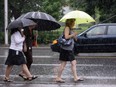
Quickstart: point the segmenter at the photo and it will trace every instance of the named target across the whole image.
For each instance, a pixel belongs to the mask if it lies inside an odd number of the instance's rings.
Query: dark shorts
[[[20,51],[19,50],[17,55],[17,51],[10,49],[9,50],[8,56],[6,60],[5,65],[17,65],[26,64],[26,60],[24,55],[23,52]]]
[[[75,60],[74,52],[73,51],[61,49],[59,60],[64,61],[71,61]]]

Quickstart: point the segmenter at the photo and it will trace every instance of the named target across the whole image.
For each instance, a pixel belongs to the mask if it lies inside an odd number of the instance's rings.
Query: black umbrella
[[[19,28],[21,28],[32,25],[38,25],[33,21],[29,19],[23,18],[21,19],[19,19],[15,20],[8,25],[7,29],[12,29],[21,27]]]
[[[48,30],[46,31],[53,30],[60,28],[60,24],[50,15],[46,13],[42,12],[29,12],[25,14],[20,16],[18,19],[25,18],[31,19],[35,21],[38,25],[38,29],[37,27],[38,31],[43,31]]]

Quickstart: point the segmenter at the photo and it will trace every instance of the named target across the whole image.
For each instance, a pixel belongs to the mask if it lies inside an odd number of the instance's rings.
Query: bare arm
[[[69,39],[73,37],[74,39],[77,34],[75,31],[73,34],[70,34],[70,30],[69,27],[65,27],[64,32],[65,39]]]

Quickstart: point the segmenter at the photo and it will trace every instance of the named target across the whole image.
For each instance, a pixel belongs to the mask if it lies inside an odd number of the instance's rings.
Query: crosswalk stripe
[[[52,56],[32,56],[35,58],[52,58]],[[1,55],[0,58],[5,57],[6,57],[8,56]]]
[[[105,59],[105,58],[108,59],[108,58],[111,59],[111,58],[116,58],[115,56],[109,56],[109,57],[107,56],[107,57],[106,56],[76,56],[76,58],[78,59],[78,58],[89,58],[90,59],[90,58],[92,59],[92,58],[104,58]],[[33,56],[33,58],[56,58],[56,57],[54,57],[54,55],[50,56],[49,55],[45,55],[45,56],[41,55],[41,56]],[[0,55],[0,58],[6,58],[7,56],[4,55]],[[59,58],[57,57],[57,58]]]
[[[99,79],[103,80],[104,79],[109,79],[116,80],[116,77],[112,76],[114,77],[106,76],[78,76],[83,78],[86,79],[97,79],[95,80]],[[35,75],[39,77],[37,78],[55,78],[55,75]],[[63,75],[62,78],[73,78],[73,76],[71,75]],[[20,77],[17,75],[9,75],[12,77]],[[4,77],[4,75],[0,75],[0,77]]]
[[[83,66],[86,67],[84,66],[92,67],[90,66],[96,67],[100,67],[104,65],[102,64],[77,64],[77,66]],[[32,66],[51,66],[49,67],[54,66],[59,66],[61,64],[32,64]],[[66,67],[67,65],[68,67],[71,66],[71,65],[67,63]],[[4,64],[0,64],[2,66],[4,66]],[[110,66],[110,65],[109,64],[109,66]]]

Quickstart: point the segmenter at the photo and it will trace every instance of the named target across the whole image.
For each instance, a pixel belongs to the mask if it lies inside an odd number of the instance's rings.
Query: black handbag
[[[72,45],[72,40],[70,39],[66,39],[65,40],[64,35],[61,35],[58,40],[58,43],[62,45],[63,46],[68,46]]]
[[[59,52],[60,54],[61,46],[58,42],[58,39],[57,41],[56,39],[57,43],[54,43],[50,45],[51,50],[54,52]]]
[[[64,46],[68,46],[72,45],[72,39],[66,39],[64,38],[64,34],[62,34],[59,38],[53,41],[52,45],[50,45],[50,46],[52,50],[52,51],[57,52],[59,52],[59,54],[62,48],[60,47]]]

